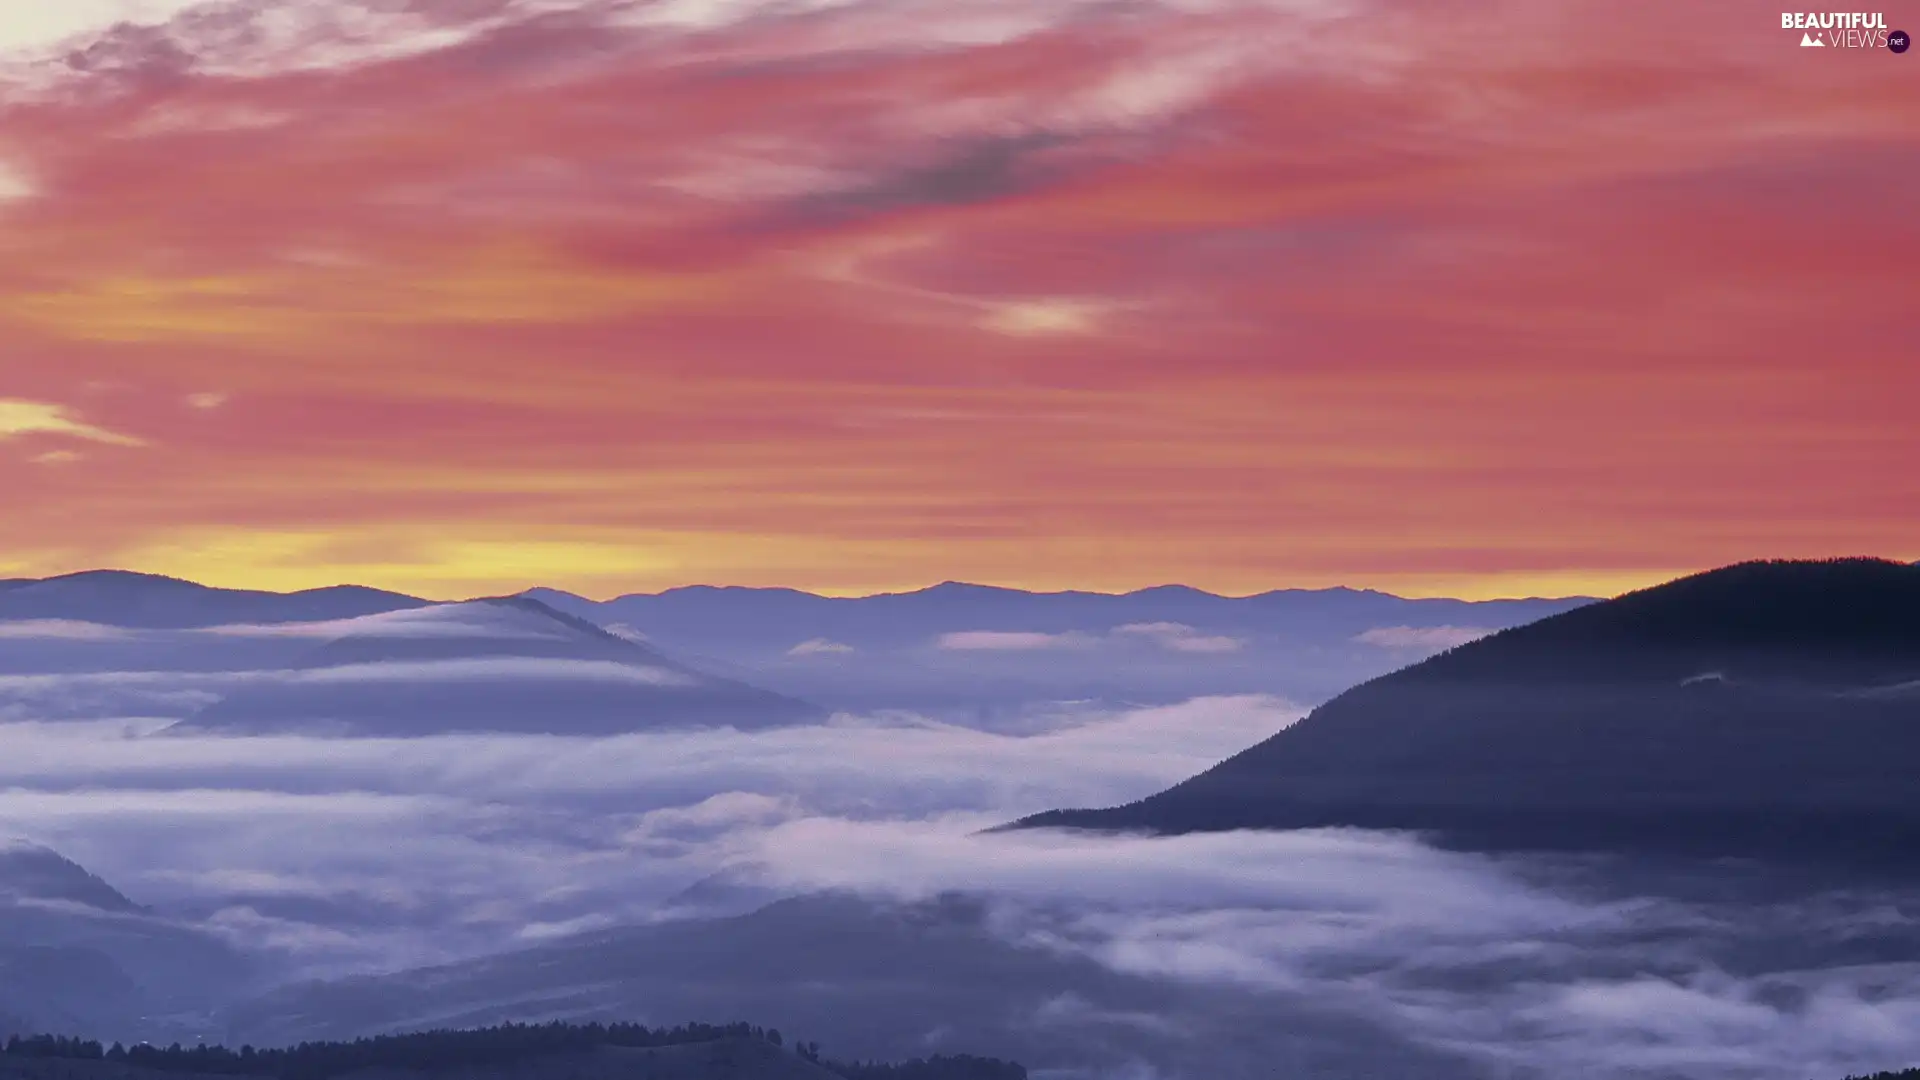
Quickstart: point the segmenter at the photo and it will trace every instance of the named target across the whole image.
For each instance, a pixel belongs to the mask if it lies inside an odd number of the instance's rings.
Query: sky
[[[1920,277],[1920,52],[1799,47],[1800,34],[1748,3],[1167,0],[88,0],[0,14],[0,577],[118,566],[240,587],[295,588],[351,581],[443,597],[552,585],[595,597],[693,583],[779,585],[854,594],[960,579],[1030,588],[1126,589],[1173,581],[1230,593],[1343,584],[1421,595],[1607,594],[1741,558],[1869,554],[1920,559],[1920,351],[1911,326]]]

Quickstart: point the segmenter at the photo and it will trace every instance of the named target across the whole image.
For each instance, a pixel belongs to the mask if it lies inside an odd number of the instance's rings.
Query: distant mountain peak
[[[1015,593],[1030,593],[1026,590],[951,580],[947,580],[920,590],[911,590],[910,593],[945,595],[995,595]]]
[[[1168,597],[1172,596],[1210,598],[1219,599],[1220,595],[1188,585],[1175,583],[1168,583],[1136,589],[1123,595],[1131,597],[1145,598]]]
[[[550,620],[588,638],[596,640],[618,641],[633,645],[632,639],[615,634],[599,624],[561,610],[541,600],[523,593],[511,595],[478,598],[448,606],[457,606],[461,603],[499,606]],[[646,650],[648,655],[652,655],[652,650]]]
[[[101,568],[73,572],[36,579],[24,579],[27,583],[44,585],[83,584],[116,585],[126,587],[157,587],[201,589],[212,588],[189,580],[171,576],[113,568]]]

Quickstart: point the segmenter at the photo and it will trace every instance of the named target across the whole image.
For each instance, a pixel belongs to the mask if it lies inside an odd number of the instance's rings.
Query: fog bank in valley
[[[1221,1048],[1241,1038],[1341,1075],[1379,1058],[1325,1050],[1326,1038],[1456,1074],[1800,1078],[1920,1058],[1920,964],[1884,960],[1916,955],[1920,900],[1885,890],[1839,889],[1742,868],[1667,870],[1585,859],[1497,858],[1436,850],[1411,836],[1338,830],[1151,838],[1042,832],[982,835],[979,830],[1050,805],[1100,805],[1140,798],[1290,724],[1300,710],[1270,697],[1228,697],[1134,711],[1035,710],[1025,733],[988,732],[896,714],[747,733],[722,728],[593,739],[485,734],[383,739],[154,733],[152,721],[14,722],[0,729],[0,819],[6,830],[55,847],[170,919],[264,956],[279,978],[336,976],[476,958],[503,948],[555,948],[577,935],[680,919],[683,937],[747,932],[726,921],[777,899],[832,893],[860,903],[925,911],[964,900],[969,928],[1035,966],[1020,988],[933,970],[908,974],[946,982],[945,1028],[903,1013],[898,1035],[822,1016],[811,1030],[850,1053],[936,1048],[965,1031],[973,1049],[1023,1053],[1031,1066],[1133,1076],[1255,1076],[1256,1062]],[[754,973],[778,962],[746,950],[715,964],[684,1008],[755,1005]],[[815,976],[887,1016],[886,996],[831,953]],[[985,1022],[1022,995],[1046,1037]],[[621,991],[574,986],[564,996],[574,1011],[616,1008]],[[501,1012],[500,1003],[460,992],[457,967],[446,1008]],[[849,953],[885,944],[855,919],[839,932]],[[791,922],[797,950],[825,915],[787,908]]]

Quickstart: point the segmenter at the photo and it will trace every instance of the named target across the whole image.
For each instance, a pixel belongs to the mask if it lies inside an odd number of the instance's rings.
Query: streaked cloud
[[[501,656],[464,659],[371,662],[304,669],[288,674],[288,681],[298,683],[323,683],[471,681],[539,679],[588,682],[630,682],[653,686],[692,686],[696,680],[691,676],[662,667],[611,661]]]
[[[33,435],[52,435],[122,446],[144,446],[143,440],[80,421],[69,408],[58,404],[17,399],[0,399],[0,441]]]
[[[122,627],[70,619],[29,619],[23,620],[0,621],[0,639],[28,640],[41,639],[77,641],[101,641],[124,640],[135,636],[135,632]]]
[[[504,593],[541,581],[595,595],[709,581],[869,593],[959,578],[1038,588],[1125,589],[1174,579],[1236,595],[1279,585],[1370,585],[1417,596],[1607,593],[1739,557],[1869,551],[1909,559],[1920,489],[1880,467],[1920,452],[1899,402],[1915,395],[1913,345],[1888,319],[1835,319],[1837,309],[1898,310],[1907,297],[1919,125],[1893,65],[1807,65],[1774,24],[1730,8],[1565,0],[1543,15],[1508,4],[1462,13],[1402,2],[897,0],[437,3],[277,0],[179,17],[180,5],[74,6],[9,22],[0,154],[7,273],[0,275],[0,374],[13,400],[62,403],[66,421],[145,439],[165,452],[89,455],[83,470],[39,467],[40,446],[0,460],[0,482],[49,512],[0,522],[7,558],[40,573],[119,563],[237,586],[313,586],[349,579],[429,595]],[[247,404],[211,418],[181,402],[215,392]]]
[[[574,635],[570,628],[535,615],[531,617],[509,606],[478,603],[428,605],[343,619],[261,624],[225,624],[191,630],[187,633],[227,637],[303,638],[326,640],[352,635],[407,639],[475,638],[499,640],[528,640],[561,639]]]
[[[993,331],[1018,336],[1068,335],[1094,333],[1099,327],[1099,306],[1070,300],[1007,301],[990,305],[980,321],[981,326]]]

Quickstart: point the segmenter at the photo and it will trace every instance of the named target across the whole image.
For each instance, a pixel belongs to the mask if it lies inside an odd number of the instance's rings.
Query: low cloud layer
[[[559,681],[619,681],[664,686],[689,686],[697,682],[691,676],[665,668],[603,660],[505,656],[438,660],[369,662],[303,670],[286,676],[290,682],[307,683],[477,681],[536,679]]]
[[[563,625],[536,618],[512,606],[482,603],[459,603],[434,605],[334,620],[220,625],[187,632],[222,637],[253,637],[309,639],[325,641],[351,635],[396,639],[486,638],[496,640],[554,640],[580,636]]]
[[[938,639],[938,645],[941,649],[960,651],[1024,651],[1089,648],[1098,640],[1091,636],[1076,632],[1054,633],[1022,631],[988,631],[983,630],[943,633]]]
[[[824,655],[843,655],[857,651],[854,646],[822,638],[814,638],[797,644],[788,650],[788,655],[798,657]]]
[[[1129,711],[1052,710],[1019,735],[905,717],[855,717],[752,734],[725,729],[601,738],[453,736],[412,739],[148,736],[137,720],[0,724],[0,832],[50,844],[169,917],[277,959],[284,972],[330,975],[443,961],[625,924],[746,910],[774,898],[830,891],[907,905],[967,894],[986,904],[986,929],[1004,944],[1163,990],[1165,998],[1102,997],[1065,975],[1034,1023],[1055,1034],[1057,1054],[1107,1062],[1084,1077],[1235,1080],[1261,1074],[1195,1049],[1167,1000],[1205,1000],[1228,1038],[1261,1015],[1343,1024],[1338,1039],[1403,1043],[1474,1076],[1806,1080],[1920,1061],[1920,896],[1791,884],[1738,868],[1678,874],[1592,860],[1494,858],[1435,850],[1411,836],[1348,831],[1103,838],[1050,832],[982,834],[984,828],[1048,806],[1123,803],[1186,777],[1291,723],[1301,710],[1271,697],[1228,697]],[[999,990],[958,971],[925,973],[983,1018]]]
[[[72,410],[57,404],[25,400],[0,398],[0,441],[32,436],[49,436],[121,446],[143,446],[142,440],[86,422],[75,416]],[[0,175],[0,184],[9,183],[9,174]]]
[[[936,821],[965,833],[1065,801],[1103,805],[1149,794],[1290,723],[1299,711],[1271,698],[1226,698],[1116,715],[1058,714],[1036,734],[1002,735],[925,721],[843,718],[831,724],[750,734],[724,729],[592,739],[504,736],[373,739],[180,735],[152,739],[138,722],[20,723],[0,727],[0,833],[42,840],[104,875],[140,900],[195,909],[254,943],[285,947],[328,969],[402,958],[424,961],[483,949],[534,924],[584,918],[608,922],[646,917],[674,893],[719,870],[763,863],[756,836],[789,820]],[[343,944],[332,927],[266,915],[293,897],[369,911],[358,938]]]
[[[1113,630],[1116,635],[1137,635],[1153,641],[1172,651],[1192,653],[1238,652],[1245,642],[1229,636],[1203,634],[1191,626],[1172,622],[1123,624]]]
[[[1225,653],[1238,651],[1245,643],[1240,639],[1228,636],[1205,634],[1186,624],[1171,622],[1128,623],[1114,627],[1105,635],[1076,631],[1053,633],[1029,631],[996,631],[980,630],[945,633],[938,638],[937,644],[940,649],[963,651],[1002,651],[1087,650],[1118,645],[1147,643],[1169,651],[1181,653]]]
[[[1458,626],[1418,627],[1405,626],[1374,627],[1355,636],[1355,641],[1384,648],[1412,650],[1442,650],[1457,647],[1496,632],[1491,628]]]
[[[112,641],[127,640],[135,636],[135,632],[125,628],[73,619],[33,619],[0,621],[0,639],[9,640],[92,641]]]

